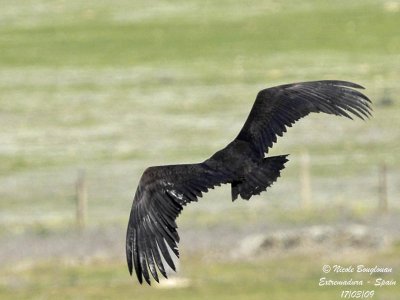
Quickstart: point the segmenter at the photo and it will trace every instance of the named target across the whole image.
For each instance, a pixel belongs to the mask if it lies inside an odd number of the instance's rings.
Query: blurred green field
[[[377,167],[383,162],[388,163],[392,180],[399,180],[400,147],[398,85],[400,65],[399,4],[394,1],[307,1],[294,4],[289,1],[251,1],[245,6],[232,1],[204,2],[159,1],[149,4],[143,1],[123,1],[114,6],[108,1],[53,1],[15,2],[3,1],[0,22],[0,103],[1,107],[0,186],[0,224],[6,225],[37,222],[63,222],[74,218],[74,183],[79,169],[85,169],[88,173],[91,221],[97,223],[111,218],[117,221],[124,219],[141,172],[149,165],[202,161],[233,139],[243,124],[258,90],[279,83],[317,79],[339,79],[355,81],[367,87],[366,94],[374,100],[375,117],[367,122],[342,120],[325,116],[313,116],[300,122],[280,140],[271,154],[292,153],[282,181],[261,197],[264,203],[299,203],[292,195],[298,189],[299,155],[306,149],[312,157],[313,191],[317,202],[353,200],[369,207],[375,206],[377,187]],[[226,197],[228,189],[212,193],[207,199]],[[392,97],[392,106],[379,105],[385,95]],[[389,189],[393,199],[399,195],[398,184]],[[337,177],[343,177],[342,186],[337,186]],[[231,205],[227,200],[221,207]]]
[[[400,1],[368,0],[340,1],[294,1],[254,0],[243,2],[227,1],[169,0],[145,1],[69,0],[0,1],[0,237],[29,232],[40,234],[54,230],[68,230],[73,227],[75,216],[75,183],[79,170],[86,170],[88,190],[88,227],[116,225],[124,232],[132,197],[141,174],[147,166],[202,161],[232,140],[241,128],[257,93],[262,88],[288,82],[322,79],[352,80],[366,87],[365,92],[374,102],[374,117],[367,121],[351,121],[328,116],[311,116],[295,125],[276,145],[271,154],[291,154],[282,178],[266,193],[247,202],[230,203],[230,188],[224,187],[207,194],[202,201],[187,208],[178,223],[186,228],[214,226],[221,223],[234,227],[266,222],[275,222],[295,226],[309,222],[324,222],[343,219],[343,210],[352,218],[359,219],[374,212],[377,205],[379,166],[385,162],[388,168],[388,195],[392,214],[399,215],[400,177],[400,84]],[[14,287],[10,283],[0,287],[0,297],[43,298],[98,298],[100,294],[107,298],[135,296],[159,297],[161,292],[131,288],[122,261],[55,269],[52,262],[36,265],[29,269],[25,285]],[[195,285],[182,291],[163,294],[166,298],[176,295],[186,299],[205,297],[211,293],[227,298],[226,289],[239,289],[239,279],[244,281],[243,292],[234,290],[238,298],[261,299],[267,290],[273,299],[337,299],[336,294],[324,294],[313,286],[315,273],[321,269],[308,260],[284,262],[307,269],[304,274],[293,274],[293,291],[279,285],[279,276],[256,276],[260,272],[277,269],[275,262],[265,261],[260,266],[230,263],[213,267],[189,259],[185,263],[203,275],[193,274]],[[313,211],[300,212],[299,179],[301,154],[306,151],[311,155]],[[3,269],[5,278],[20,277],[21,273]],[[228,277],[237,268],[246,273],[246,277]],[[52,283],[54,272],[61,276],[62,286]],[[222,281],[205,276],[210,272],[221,274]],[[385,290],[388,296],[376,299],[394,299],[391,290]],[[40,273],[50,274],[45,278],[37,277]]]
[[[374,286],[378,278],[399,281],[399,273],[394,274],[376,273],[370,275],[365,273],[343,274],[332,273],[324,274],[321,269],[325,264],[357,267],[358,263],[369,267],[380,266],[390,266],[397,270],[400,266],[398,258],[400,253],[399,249],[371,257],[364,255],[352,256],[340,259],[322,258],[315,259],[308,256],[284,256],[254,261],[230,262],[207,262],[207,258],[189,258],[183,259],[184,267],[181,271],[181,276],[191,279],[183,287],[162,285],[154,287],[133,285],[123,265],[113,262],[92,261],[88,264],[82,263],[78,264],[69,262],[49,261],[27,268],[23,266],[15,270],[6,270],[2,276],[6,286],[0,286],[0,298],[5,299],[130,299],[134,298],[159,299],[273,299],[281,300],[290,299],[340,299],[342,290],[374,290],[374,299],[396,300],[400,291],[399,285],[378,287]],[[318,285],[322,277],[328,280],[363,280],[363,286],[344,287],[336,286],[322,286]]]

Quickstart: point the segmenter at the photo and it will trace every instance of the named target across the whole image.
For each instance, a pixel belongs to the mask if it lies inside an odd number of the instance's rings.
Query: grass
[[[346,258],[329,258],[325,257],[313,259],[308,256],[295,256],[258,259],[257,261],[215,262],[207,263],[207,259],[200,256],[187,257],[183,259],[180,274],[190,279],[190,285],[182,288],[168,289],[160,289],[140,286],[127,276],[126,268],[118,261],[98,261],[75,263],[59,261],[50,261],[41,263],[28,267],[21,267],[7,270],[2,276],[2,283],[0,287],[0,297],[7,299],[41,299],[45,298],[70,299],[109,299],[113,298],[124,299],[138,298],[155,299],[202,299],[211,297],[217,299],[285,299],[338,299],[342,290],[359,290],[359,287],[318,286],[321,277],[334,280],[364,280],[364,285],[361,290],[375,290],[375,299],[396,299],[399,292],[398,284],[394,286],[378,287],[370,286],[367,281],[374,283],[377,278],[391,279],[399,281],[398,262],[398,250],[394,250],[370,256],[361,254],[346,256]],[[333,273],[325,274],[320,270],[324,264],[348,266],[362,264],[368,267],[381,266],[394,268],[393,273],[369,275],[361,273],[343,274]]]
[[[300,122],[281,139],[270,154],[291,153],[282,188],[272,189],[269,199],[291,200],[299,172],[299,157],[306,148],[312,158],[314,194],[316,199],[352,196],[362,186],[365,175],[371,183],[365,191],[365,200],[371,202],[376,196],[374,179],[379,164],[386,161],[395,179],[399,177],[399,101],[393,97],[398,94],[400,37],[397,33],[399,11],[397,5],[386,1],[337,1],[333,3],[309,1],[294,6],[288,1],[254,1],[244,7],[230,1],[208,2],[204,5],[197,2],[159,1],[151,7],[140,1],[124,1],[119,5],[112,5],[107,1],[70,2],[40,0],[35,4],[6,2],[0,15],[3,21],[0,31],[0,102],[1,108],[0,189],[3,224],[9,215],[30,214],[30,203],[44,214],[73,215],[73,187],[78,169],[87,169],[91,212],[95,220],[108,218],[109,212],[122,218],[125,214],[141,172],[150,165],[201,161],[234,138],[245,120],[257,91],[267,86],[285,82],[315,79],[336,78],[356,81],[367,87],[366,93],[374,100],[374,118],[366,122],[351,122],[324,116],[313,116]],[[338,176],[343,176],[352,183],[338,191],[334,186],[323,186]],[[392,106],[378,106],[386,90],[394,100]],[[399,190],[391,189],[391,198],[395,198]]]
[[[188,17],[185,11],[171,18],[153,18],[139,22],[123,22],[113,21],[110,15],[95,12],[97,8],[94,3],[93,18],[88,18],[84,12],[76,17],[73,22],[50,22],[41,26],[35,26],[19,28],[3,29],[2,59],[1,64],[15,66],[38,65],[63,66],[68,65],[91,66],[113,65],[113,66],[169,64],[179,65],[187,61],[198,60],[228,65],[239,55],[247,56],[251,53],[250,59],[272,55],[289,49],[301,52],[316,51],[343,52],[358,54],[396,55],[400,42],[396,29],[398,24],[397,13],[386,11],[380,2],[361,5],[347,4],[343,2],[339,5],[331,4],[319,5],[317,14],[309,10],[283,9],[276,13],[259,13],[254,15],[252,10],[248,10],[227,4],[231,10],[218,6],[215,12],[203,15]],[[241,13],[237,17],[228,19],[229,13],[238,13],[238,9]],[[364,29],[368,29],[368,35],[359,35]],[[381,39],[385,44],[378,44],[375,39]],[[193,10],[199,5],[194,2]]]
[[[343,218],[343,210],[352,219],[360,218],[376,209],[378,168],[383,162],[388,165],[389,201],[394,214],[400,209],[396,201],[400,193],[397,183],[400,178],[399,94],[400,46],[400,7],[396,1],[364,0],[327,2],[322,0],[294,1],[250,0],[244,5],[238,1],[158,0],[150,3],[140,0],[66,1],[62,0],[0,1],[0,236],[27,231],[45,235],[49,232],[69,230],[75,219],[74,185],[79,170],[86,169],[89,203],[89,226],[125,225],[136,184],[146,166],[201,161],[232,140],[241,128],[258,90],[280,83],[319,79],[340,79],[354,81],[363,85],[374,104],[374,117],[367,122],[342,120],[325,116],[311,116],[296,124],[275,146],[270,155],[290,153],[289,161],[281,179],[265,194],[249,202],[239,201],[231,204],[229,186],[208,193],[201,202],[187,208],[179,220],[181,227],[208,227],[224,222],[234,229],[245,224],[272,222],[297,226],[306,223],[332,221]],[[314,284],[321,266],[309,258],[284,258],[283,265],[302,271],[280,273],[280,266],[273,260],[264,260],[256,263],[224,262],[208,265],[193,257],[183,262],[185,274],[194,280],[190,288],[173,291],[139,288],[126,278],[126,272],[121,262],[101,262],[79,266],[51,260],[23,269],[1,269],[0,298],[129,298],[134,297],[191,299],[213,295],[221,299],[231,297],[228,292],[240,298],[259,299],[268,294],[271,299],[338,299],[337,289],[317,289]],[[301,155],[305,150],[311,155],[313,210],[299,211],[299,179]],[[394,299],[398,287],[379,290],[379,299]],[[391,105],[384,105],[382,98],[387,94],[392,100]],[[378,255],[370,261],[387,261]]]

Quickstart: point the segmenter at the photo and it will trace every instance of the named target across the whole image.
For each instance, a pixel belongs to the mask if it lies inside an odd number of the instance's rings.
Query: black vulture
[[[236,138],[224,148],[203,162],[195,164],[184,164],[148,167],[144,172],[141,178],[134,197],[126,235],[126,254],[129,271],[131,276],[134,268],[139,282],[145,281],[150,285],[150,273],[155,280],[159,281],[157,269],[163,276],[167,277],[164,261],[175,271],[175,267],[169,249],[179,258],[177,245],[179,238],[175,221],[185,205],[198,199],[208,190],[220,185],[230,183],[232,202],[239,196],[243,199],[249,200],[253,195],[257,195],[264,191],[275,182],[288,159],[286,155],[267,157],[268,151],[280,136],[299,119],[313,112],[317,113],[321,112],[346,117],[352,119],[352,115],[365,119],[371,116],[370,99],[355,89],[364,89],[359,84],[343,81],[324,80],[287,84],[261,90],[258,94],[246,122]]]

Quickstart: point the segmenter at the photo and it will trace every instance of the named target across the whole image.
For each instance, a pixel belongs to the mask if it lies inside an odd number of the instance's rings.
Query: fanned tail
[[[277,156],[264,158],[258,166],[259,167],[254,168],[248,173],[244,175],[244,179],[240,181],[234,181],[231,185],[232,201],[236,200],[239,195],[242,199],[248,200],[254,195],[258,195],[264,191],[276,181],[280,175],[280,171],[284,169],[284,164],[288,161],[287,156],[289,155],[283,155]]]

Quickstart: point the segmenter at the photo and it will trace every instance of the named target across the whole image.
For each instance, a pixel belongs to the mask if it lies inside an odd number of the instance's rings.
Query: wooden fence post
[[[385,214],[388,213],[388,202],[387,181],[387,168],[386,163],[384,163],[380,166],[379,171],[379,194],[378,205],[378,209],[380,212]]]
[[[86,175],[84,170],[80,170],[78,173],[78,177],[76,183],[76,219],[77,225],[80,230],[84,229],[86,225],[87,209],[87,192],[86,179]]]

